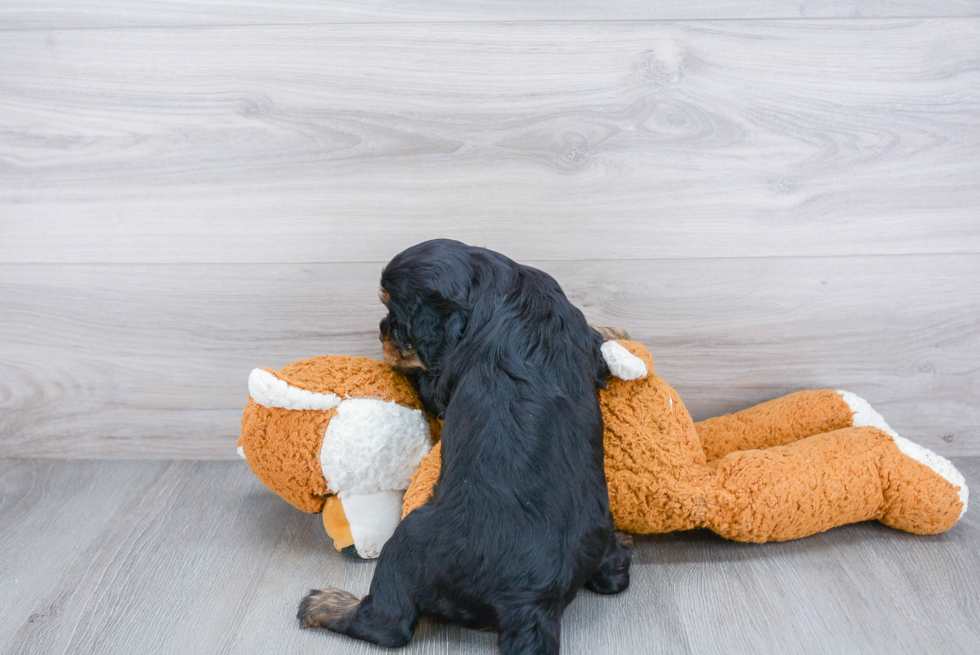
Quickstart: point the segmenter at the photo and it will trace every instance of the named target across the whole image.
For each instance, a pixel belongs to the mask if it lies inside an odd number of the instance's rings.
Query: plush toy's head
[[[295,362],[278,371],[254,368],[248,379],[250,399],[244,411],[238,450],[258,478],[277,494],[304,512],[323,512],[324,524],[338,549],[374,558],[400,518],[403,492],[409,486],[410,478],[438,435],[439,424],[423,415],[421,403],[409,380],[383,363],[361,357],[327,356]]]

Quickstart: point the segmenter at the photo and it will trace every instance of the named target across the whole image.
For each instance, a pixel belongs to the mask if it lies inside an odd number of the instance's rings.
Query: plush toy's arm
[[[423,460],[413,478],[409,487],[404,496],[402,518],[415,509],[425,504],[430,499],[441,469],[441,442],[435,444]]]
[[[839,392],[828,390],[810,390],[795,393],[763,403],[738,412],[697,422],[695,427],[708,461],[714,460],[736,451],[767,448],[788,444],[810,436],[851,426],[852,411]]]

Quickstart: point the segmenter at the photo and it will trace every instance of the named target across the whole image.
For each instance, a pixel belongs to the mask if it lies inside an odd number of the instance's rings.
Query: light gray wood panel
[[[125,487],[137,475],[145,478],[90,542],[81,548],[37,522],[34,531],[16,535],[24,547],[59,548],[67,564],[48,588],[22,586],[33,574],[25,568],[6,586],[19,599],[13,612],[0,613],[0,647],[4,652],[203,653],[331,652],[349,655],[379,652],[373,646],[321,631],[299,630],[294,617],[296,604],[309,587],[339,586],[359,595],[366,593],[375,564],[348,560],[331,549],[316,516],[301,514],[263,488],[242,462],[26,462],[0,465],[0,470],[35,467],[65,487],[48,489],[49,495],[74,493],[79,513],[103,511],[98,493],[87,489],[85,481],[99,477],[104,485]],[[638,538],[629,591],[610,599],[583,591],[566,611],[561,644],[565,653],[634,654],[802,652],[813,653],[972,653],[980,637],[980,612],[975,591],[980,583],[980,521],[970,512],[950,532],[931,537],[908,535],[872,522],[845,527],[806,539],[777,544],[738,544],[700,531]],[[496,653],[496,636],[424,621],[404,653]],[[980,458],[961,458],[954,461],[974,488],[980,481]],[[37,493],[29,485],[6,486],[4,497],[17,504]],[[7,525],[0,523],[0,539],[8,539]]]
[[[137,487],[138,483],[162,467],[160,463],[151,461],[119,465],[103,462],[73,462],[0,460],[0,605],[0,652],[17,652],[3,646],[18,627],[45,621],[48,617],[32,610],[35,598],[51,590],[72,562],[72,553],[87,546],[100,534]]]
[[[980,20],[962,18],[907,20],[735,21],[271,26],[203,29],[131,29],[6,32],[0,45],[0,262],[286,262],[385,261],[392,253],[425,237],[450,236],[502,250],[521,260],[980,252],[977,208],[980,204]]]
[[[923,17],[980,16],[980,4],[974,0],[943,0],[924,3],[913,0],[844,0],[789,2],[770,0],[733,1],[729,0],[689,3],[660,0],[620,0],[614,3],[598,3],[587,0],[508,0],[480,1],[414,0],[410,2],[393,2],[389,0],[282,0],[240,0],[232,4],[217,2],[194,2],[187,0],[109,0],[94,4],[85,0],[6,0],[0,7],[0,29],[37,29],[95,27],[337,23],[534,21],[795,18]]]
[[[2,456],[219,458],[233,456],[242,409],[247,399],[246,376],[254,366],[280,367],[296,359],[332,353],[381,357],[376,326],[385,313],[377,297],[380,264],[347,265],[2,266],[0,282],[0,440]]]
[[[0,265],[0,447],[4,457],[105,457],[232,458],[246,396],[246,375],[255,365],[277,368],[300,358],[333,353],[381,357],[376,328],[384,310],[375,297],[381,267],[375,264],[295,265]],[[674,260],[623,262],[530,262],[553,274],[594,324],[625,327],[655,354],[658,373],[679,390],[696,419],[732,411],[803,388],[844,388],[866,397],[901,434],[944,454],[980,454],[980,255],[846,258]]]

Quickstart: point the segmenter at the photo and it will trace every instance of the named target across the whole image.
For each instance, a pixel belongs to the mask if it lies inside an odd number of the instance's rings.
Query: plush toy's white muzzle
[[[327,427],[320,455],[320,461],[324,476],[341,501],[358,555],[364,559],[376,558],[400,521],[403,495],[420,463],[432,446],[429,424],[420,410],[410,409],[396,403],[373,399],[348,399],[341,402]]]

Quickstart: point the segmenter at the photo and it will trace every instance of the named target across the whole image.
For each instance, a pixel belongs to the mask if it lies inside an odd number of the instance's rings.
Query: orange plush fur
[[[635,533],[658,533],[702,527],[734,540],[753,542],[780,541],[802,537],[848,523],[876,519],[892,527],[919,534],[934,534],[952,527],[965,508],[966,490],[961,477],[945,460],[912,444],[908,445],[952,470],[955,484],[929,466],[904,453],[882,423],[882,428],[853,425],[854,412],[840,392],[826,390],[802,391],[743,411],[694,423],[676,391],[653,373],[653,359],[644,346],[624,340],[620,344],[646,363],[648,376],[630,381],[610,378],[607,389],[598,391],[604,418],[605,467],[613,516],[619,529]],[[437,444],[423,461],[405,497],[403,515],[427,501],[439,476],[440,450]]]

